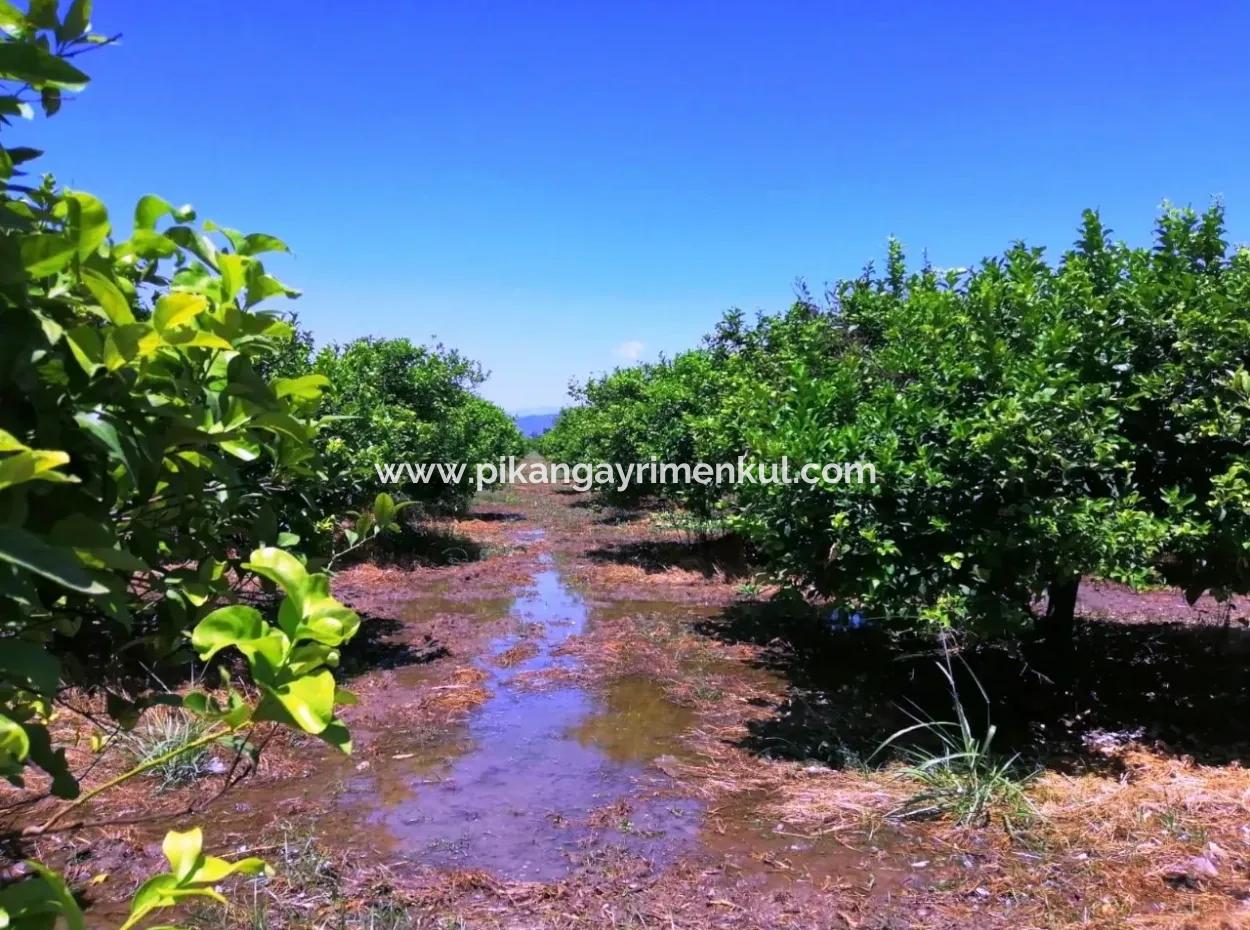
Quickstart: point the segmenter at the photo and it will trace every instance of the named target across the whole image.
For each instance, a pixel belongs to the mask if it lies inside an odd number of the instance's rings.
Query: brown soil
[[[741,549],[728,539],[708,545],[658,526],[649,515],[604,512],[565,488],[518,488],[482,501],[472,516],[436,528],[434,557],[355,565],[335,578],[336,593],[367,619],[343,660],[343,683],[361,699],[344,713],[356,745],[347,759],[309,738],[278,733],[250,778],[216,799],[227,775],[211,773],[188,787],[155,793],[149,781],[130,783],[91,806],[92,826],[25,842],[25,849],[62,867],[88,903],[91,926],[110,927],[142,877],[160,869],[159,838],[169,828],[202,823],[214,853],[265,855],[280,877],[254,887],[235,883],[228,911],[191,909],[179,925],[204,927],[853,927],[1250,927],[1250,772],[1241,767],[1247,744],[1246,635],[1236,617],[1165,591],[1137,594],[1102,582],[1084,585],[1080,642],[1055,675],[1041,646],[1027,641],[960,644],[957,653],[993,697],[1001,750],[1022,753],[1021,771],[1040,771],[1025,790],[1036,815],[959,827],[947,816],[919,822],[895,817],[918,789],[895,765],[860,765],[884,737],[908,722],[902,706],[945,717],[950,711],[932,640],[827,629],[818,612],[755,586]],[[38,822],[53,807],[46,801],[7,813],[10,827]],[[120,762],[104,759],[86,783],[120,770]],[[92,757],[85,746],[70,753],[80,770]],[[68,713],[60,725],[72,730],[84,719]]]

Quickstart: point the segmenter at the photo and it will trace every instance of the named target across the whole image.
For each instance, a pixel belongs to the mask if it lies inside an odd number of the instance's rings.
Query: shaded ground
[[[1250,737],[1249,630],[1153,619],[1124,624],[1089,618],[1081,621],[1073,648],[1057,652],[1041,640],[949,643],[958,659],[954,666],[965,709],[979,721],[988,715],[997,729],[999,750],[1044,766],[1100,764],[1103,758],[1089,749],[1114,738],[1157,744],[1200,761],[1220,763],[1246,759]],[[759,647],[758,664],[784,675],[792,686],[775,716],[753,723],[744,745],[758,752],[839,766],[863,760],[888,735],[920,718],[948,719],[952,705],[948,684],[936,668],[942,657],[941,643],[924,636],[890,635],[880,629],[830,631],[818,612],[800,603],[737,603],[696,627],[708,636]],[[990,707],[980,695],[981,687],[993,698]]]
[[[518,488],[483,499],[474,515],[426,531],[420,549],[353,566],[336,577],[336,592],[366,618],[361,634],[344,653],[343,676],[362,701],[346,714],[357,748],[351,759],[333,756],[316,740],[280,735],[269,745],[256,775],[201,812],[47,838],[40,851],[65,865],[102,928],[156,861],[164,828],[202,822],[216,851],[265,855],[282,873],[272,881],[235,887],[232,909],[191,912],[184,923],[204,928],[361,927],[1116,927],[1243,926],[1250,918],[1250,776],[1239,763],[1247,754],[1247,632],[1204,602],[1194,611],[1171,591],[1137,595],[1109,585],[1085,585],[1076,661],[1058,664],[1035,643],[963,644],[958,653],[991,695],[999,746],[1045,769],[1027,790],[1039,816],[1030,823],[959,828],[947,822],[901,822],[891,816],[916,789],[891,769],[865,769],[861,762],[913,712],[945,717],[950,709],[932,639],[830,629],[818,611],[760,593],[736,542],[701,543],[642,514],[603,511],[564,489]],[[111,820],[174,814],[211,797],[225,777],[211,772],[194,785],[153,796],[151,784],[131,785],[95,812]],[[980,718],[975,684],[964,669],[960,685],[973,717]]]

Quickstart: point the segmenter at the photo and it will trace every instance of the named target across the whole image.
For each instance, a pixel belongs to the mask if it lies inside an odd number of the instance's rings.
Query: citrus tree
[[[545,454],[564,461],[698,460],[724,463],[742,456],[760,466],[871,462],[876,484],[749,483],[717,491],[710,501],[751,541],[778,579],[819,597],[845,601],[882,618],[999,630],[1030,621],[1044,602],[1043,624],[1060,643],[1070,639],[1080,578],[1095,575],[1137,585],[1164,581],[1181,585],[1192,599],[1209,590],[1221,598],[1250,589],[1247,403],[1250,399],[1250,253],[1225,242],[1222,206],[1204,211],[1165,209],[1149,249],[1116,244],[1095,213],[1086,213],[1075,246],[1051,263],[1042,250],[1018,244],[968,270],[908,269],[901,245],[892,241],[886,267],[834,285],[824,307],[804,295],[787,311],[748,324],[737,311],[726,315],[701,349],[665,363],[618,370],[574,389],[575,402],[540,443]],[[680,496],[684,489],[636,487],[630,495]]]
[[[54,835],[92,822],[91,799],[163,759],[150,760],[95,785],[81,785],[62,744],[67,691],[96,695],[103,710],[93,744],[103,752],[154,703],[176,703],[203,721],[199,745],[221,740],[242,752],[256,727],[295,727],[347,752],[351,743],[336,710],[351,697],[337,688],[332,669],[359,619],[330,595],[327,575],[300,551],[325,548],[307,488],[320,479],[314,442],[324,376],[266,377],[261,372],[292,340],[290,323],[260,305],[296,293],[267,272],[261,256],[287,247],[271,235],[239,232],[195,219],[194,210],[146,195],[120,225],[95,196],[25,174],[37,150],[0,148],[0,626],[0,775],[18,790],[55,799],[23,837]],[[31,115],[34,105],[53,115],[63,94],[86,86],[78,55],[107,41],[90,30],[90,2],[75,0],[62,15],[54,1],[33,0],[25,12],[0,1],[0,122]],[[218,895],[212,888],[230,874],[264,869],[258,859],[229,863],[206,854],[195,829],[165,839],[170,871],[152,878],[137,894],[126,928],[191,895]],[[78,904],[57,873],[31,861],[0,885],[0,926],[42,930],[60,921],[82,927]],[[179,695],[145,691],[126,670],[211,660],[223,650],[233,652],[251,673],[249,683]],[[268,613],[236,601],[243,587],[279,594],[280,606]],[[395,507],[387,500],[370,531],[393,522]]]
[[[907,270],[896,246],[884,276],[868,274],[837,286],[829,321],[846,339],[835,368],[800,359],[777,377],[763,403],[746,403],[737,413],[754,456],[819,462],[867,459],[877,465],[878,483],[870,486],[771,486],[740,489],[739,517],[779,571],[820,593],[861,603],[878,614],[998,628],[1030,616],[1033,603],[1045,598],[1047,624],[1060,640],[1069,637],[1078,584],[1088,574],[1139,584],[1170,578],[1195,596],[1210,588],[1222,596],[1247,587],[1246,408],[1250,255],[1224,242],[1219,205],[1202,214],[1172,209],[1161,215],[1153,249],[1115,245],[1095,214],[1087,213],[1077,245],[1051,265],[1041,251],[1020,244],[968,271]]]
[[[320,410],[327,420],[319,442],[330,479],[324,504],[330,509],[367,502],[377,481],[376,466],[392,463],[466,463],[472,465],[524,454],[524,439],[513,421],[505,412],[473,392],[486,378],[479,364],[442,345],[422,346],[405,339],[362,338],[345,345],[329,346],[317,353],[309,370],[330,385]],[[474,491],[472,466],[458,483],[435,478],[428,483],[404,487],[404,491],[413,503],[429,511],[452,511],[464,508]]]
[[[717,364],[708,352],[698,348],[658,362],[620,368],[570,388],[575,405],[562,410],[552,427],[539,439],[538,448],[547,458],[572,465],[608,463],[626,467],[639,463],[694,464],[715,459],[708,458],[699,433],[702,419],[717,401],[721,380]],[[618,480],[596,484],[596,494],[610,504],[629,505],[652,499],[680,505],[702,516],[709,516],[724,489],[712,484],[682,484],[646,478],[636,478],[622,490]]]

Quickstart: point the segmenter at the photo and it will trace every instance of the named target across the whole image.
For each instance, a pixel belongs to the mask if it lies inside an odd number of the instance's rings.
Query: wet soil
[[[63,866],[89,903],[91,926],[112,926],[136,883],[159,866],[159,838],[167,828],[202,823],[214,853],[266,855],[281,877],[235,894],[248,902],[225,911],[188,912],[183,923],[193,927],[866,927],[1238,926],[1250,899],[1250,776],[1241,769],[1246,730],[1228,717],[1250,707],[1240,669],[1239,623],[1161,591],[1144,597],[1109,585],[1086,585],[1082,611],[1089,617],[1122,616],[1132,624],[1087,622],[1078,680],[1055,684],[1025,646],[967,649],[965,657],[1005,715],[1004,737],[1047,771],[1034,790],[1044,825],[1026,829],[900,821],[890,816],[915,790],[895,773],[865,770],[860,763],[904,717],[901,707],[942,709],[942,679],[933,673],[932,643],[829,630],[820,613],[755,586],[732,539],[709,544],[656,526],[647,514],[601,511],[563,488],[516,488],[423,536],[421,557],[391,556],[354,565],[336,577],[334,590],[366,620],[345,654],[340,676],[361,701],[346,711],[356,750],[346,758],[303,736],[278,735],[254,776],[195,814],[173,816],[196,798],[213,796],[221,777],[154,796],[151,784],[129,786],[93,811],[103,819],[141,820],[41,841],[34,850]]]
[[[542,553],[530,585],[520,591],[508,614],[517,628],[493,639],[477,661],[489,697],[471,713],[461,733],[416,753],[397,753],[352,782],[341,805],[380,828],[394,861],[488,871],[506,880],[555,881],[571,874],[585,850],[606,842],[656,863],[668,863],[693,840],[699,806],[682,797],[659,798],[670,786],[648,775],[642,764],[663,752],[689,724],[689,713],[667,701],[657,683],[645,678],[617,679],[600,696],[579,679],[580,660],[559,650],[569,639],[585,634],[589,610],[580,597],[565,588],[549,554]],[[559,681],[549,688],[526,687],[525,682],[557,673]],[[595,816],[598,811],[616,809],[619,817]],[[541,540],[541,532],[530,531],[526,539]]]

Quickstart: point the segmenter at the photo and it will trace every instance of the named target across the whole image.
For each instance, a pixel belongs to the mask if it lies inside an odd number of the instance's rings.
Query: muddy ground
[[[1086,584],[1080,638],[1072,654],[1057,658],[1039,643],[956,644],[961,693],[979,730],[987,715],[971,673],[991,697],[996,747],[1027,780],[1025,806],[961,827],[949,817],[902,818],[918,788],[878,746],[913,713],[944,720],[952,714],[936,641],[866,629],[831,629],[820,613],[757,586],[739,549],[727,540],[706,544],[668,526],[663,515],[606,511],[564,488],[518,488],[482,497],[471,515],[428,530],[419,555],[391,554],[340,573],[335,591],[366,619],[343,661],[343,683],[361,698],[345,715],[356,744],[351,758],[336,756],[315,740],[281,734],[269,741],[256,773],[217,797],[228,775],[219,759],[192,785],[156,792],[152,783],[134,783],[93,806],[93,826],[40,839],[33,850],[64,866],[86,901],[93,926],[112,926],[138,880],[157,869],[163,830],[200,822],[217,854],[262,854],[280,870],[276,879],[234,884],[231,908],[190,909],[182,924],[204,928],[367,927],[735,927],[1237,927],[1250,925],[1250,778],[1246,770],[1250,636],[1240,618],[1165,590],[1140,596],[1108,584]],[[9,824],[35,821],[40,809],[9,811]]]

